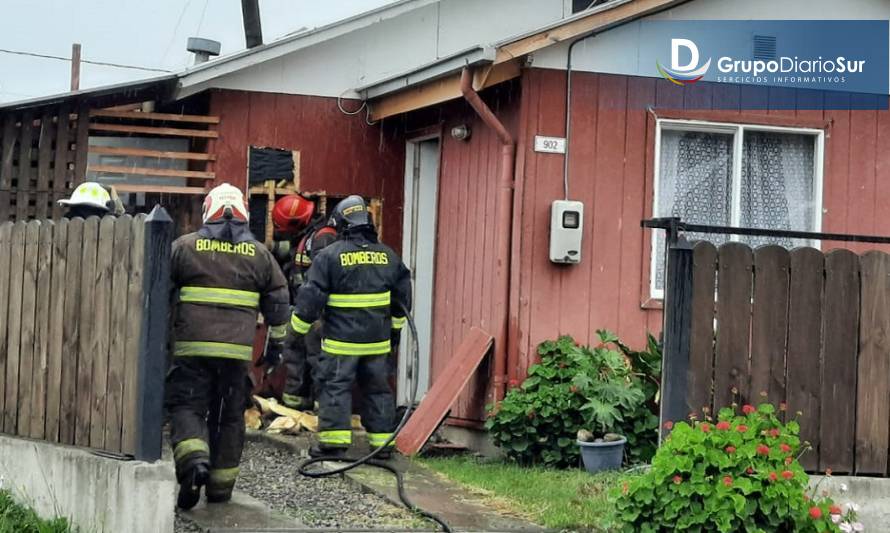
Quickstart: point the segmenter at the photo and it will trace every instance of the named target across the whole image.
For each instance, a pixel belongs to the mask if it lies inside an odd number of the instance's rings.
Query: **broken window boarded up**
[[[248,167],[248,177],[250,185],[261,184],[269,180],[278,181],[282,180],[293,181],[295,164],[293,151],[275,148],[251,147],[249,149]]]

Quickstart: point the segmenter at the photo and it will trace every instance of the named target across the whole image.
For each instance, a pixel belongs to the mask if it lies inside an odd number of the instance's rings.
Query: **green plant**
[[[648,471],[624,484],[616,493],[618,518],[624,531],[658,532],[678,530],[708,532],[746,531],[751,532],[784,531],[807,532],[840,531],[831,517],[838,509],[829,498],[807,494],[808,477],[797,460],[801,451],[798,423],[793,420],[782,424],[773,405],[763,404],[756,408],[750,405],[743,406],[741,415],[732,408],[721,409],[716,421],[707,416],[701,421],[666,423],[671,432],[657,452]]]
[[[575,440],[578,429],[590,429],[601,433],[614,432],[632,436],[639,445],[648,438],[652,443],[656,437],[657,422],[647,404],[655,390],[634,367],[634,361],[652,363],[658,355],[629,350],[618,342],[617,337],[606,331],[597,331],[601,343],[595,348],[577,345],[571,337],[566,336],[540,344],[538,350],[541,362],[530,367],[528,377],[522,385],[511,389],[496,410],[492,410],[486,424],[496,443],[503,448],[509,457],[523,464],[542,464],[550,466],[572,466],[577,464],[579,454]],[[642,450],[652,449],[647,443]]]
[[[8,491],[0,490],[0,533],[68,533],[72,531],[66,520],[62,518],[47,520],[42,519],[32,510],[15,502]]]

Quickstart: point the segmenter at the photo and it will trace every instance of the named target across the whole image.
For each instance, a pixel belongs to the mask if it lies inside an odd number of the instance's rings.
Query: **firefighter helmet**
[[[204,201],[202,221],[206,224],[229,219],[242,222],[248,222],[249,216],[242,191],[226,182],[210,190]]]
[[[361,196],[355,195],[351,195],[339,202],[335,208],[331,218],[330,225],[334,227],[339,233],[349,229],[361,226],[371,226],[372,222],[366,202]]]
[[[104,212],[108,212],[112,203],[112,199],[108,191],[101,185],[95,182],[84,182],[77,187],[73,192],[70,198],[66,199],[62,199],[57,202],[61,205],[71,207],[80,206],[94,208]]]
[[[315,203],[297,194],[292,194],[284,197],[278,200],[273,207],[272,216],[273,223],[276,230],[283,233],[295,233],[308,226],[315,212]]]

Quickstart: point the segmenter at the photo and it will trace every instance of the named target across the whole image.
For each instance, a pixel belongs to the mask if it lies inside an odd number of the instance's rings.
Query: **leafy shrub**
[[[626,531],[655,532],[681,530],[711,532],[746,531],[750,532],[783,531],[807,532],[840,531],[834,521],[841,522],[840,509],[829,499],[806,494],[808,478],[797,459],[801,451],[798,422],[792,421],[782,424],[773,405],[763,404],[758,407],[744,405],[740,415],[732,408],[721,409],[715,422],[708,417],[702,421],[667,423],[672,432],[658,450],[647,472],[623,484],[616,494],[619,519]]]
[[[601,342],[595,349],[577,345],[571,337],[565,336],[541,344],[537,349],[542,361],[530,368],[528,377],[520,387],[511,389],[498,407],[487,420],[486,426],[499,446],[503,448],[508,456],[523,464],[542,464],[550,466],[573,466],[578,464],[579,451],[575,441],[578,429],[589,429],[600,433],[615,432],[628,436],[632,457],[645,459],[647,453],[651,455],[657,435],[657,418],[653,414],[650,405],[657,391],[657,374],[652,375],[650,367],[660,368],[660,351],[651,336],[648,352],[634,352],[619,342],[613,334],[605,331],[597,331]]]

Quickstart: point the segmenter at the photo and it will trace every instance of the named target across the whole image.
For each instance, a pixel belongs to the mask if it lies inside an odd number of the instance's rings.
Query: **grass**
[[[47,520],[42,519],[31,509],[16,503],[9,492],[0,490],[0,533],[69,533],[73,531],[64,518],[58,518]]]
[[[609,501],[608,492],[621,481],[623,473],[611,472],[592,475],[582,470],[560,470],[540,468],[525,468],[510,463],[481,461],[468,455],[459,457],[422,459],[421,463],[455,481],[473,489],[495,508],[517,514],[549,528],[559,529],[605,531],[606,524],[611,523],[613,504]]]

